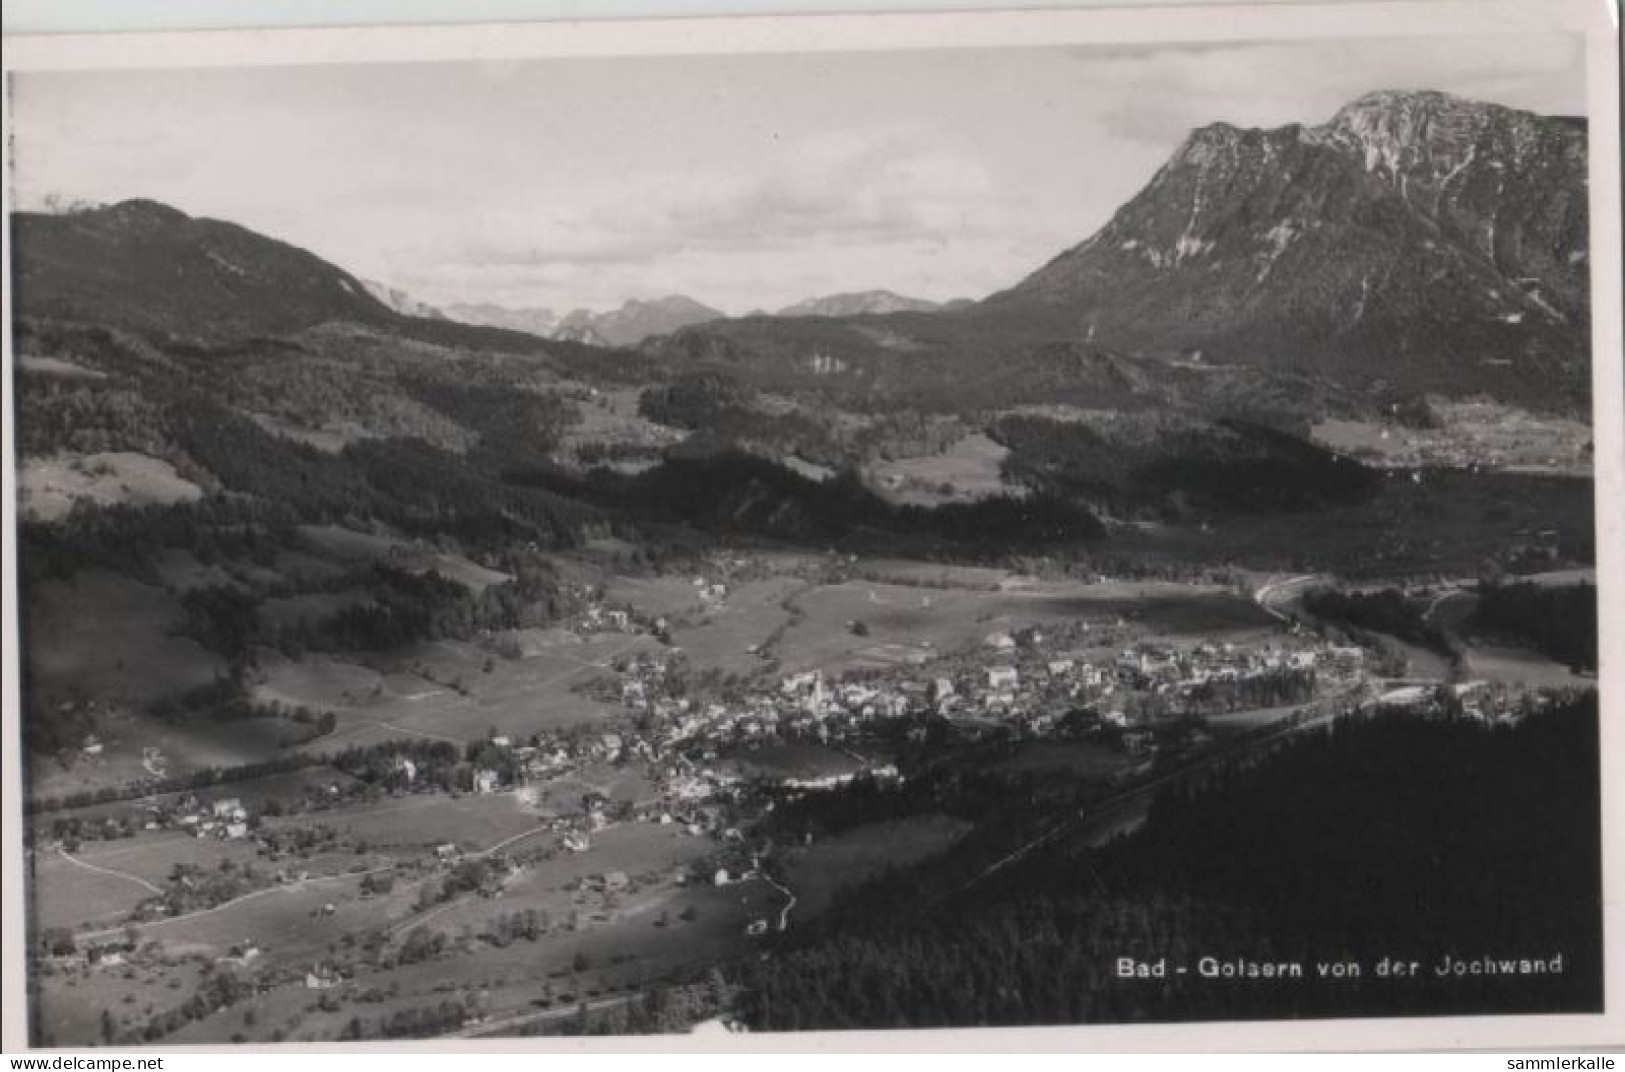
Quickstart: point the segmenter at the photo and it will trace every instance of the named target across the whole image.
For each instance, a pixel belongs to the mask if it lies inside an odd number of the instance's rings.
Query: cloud
[[[890,131],[833,135],[794,148],[754,174],[698,173],[654,175],[584,204],[539,209],[524,204],[475,212],[471,232],[447,258],[451,263],[520,266],[557,261],[596,266],[630,265],[683,253],[800,247],[810,243],[852,246],[946,240],[992,233],[1006,224],[999,211],[1003,203],[980,160],[940,150],[914,137]]]
[[[1579,36],[1555,34],[1524,36],[1341,39],[1334,41],[1260,42],[1139,49],[1071,50],[1083,78],[1103,90],[1105,130],[1120,138],[1162,145],[1178,144],[1193,128],[1221,120],[1245,127],[1324,122],[1346,102],[1374,89],[1436,89],[1547,113],[1573,114],[1583,110],[1579,72],[1583,54]]]
[[[47,193],[106,201],[142,195],[241,224],[307,248],[359,274],[403,287],[425,301],[603,307],[678,290],[732,311],[784,304],[824,291],[882,287],[933,298],[981,295],[1006,286],[1093,231],[1142,186],[1192,128],[1220,119],[1245,127],[1323,121],[1350,99],[1372,89],[1424,85],[1546,112],[1579,112],[1584,80],[1576,40],[1558,35],[1119,47],[1002,48],[546,61],[29,73],[14,81],[17,192],[35,203]]]

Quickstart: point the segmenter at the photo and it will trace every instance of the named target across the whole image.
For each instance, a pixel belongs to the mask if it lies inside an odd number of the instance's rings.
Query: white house
[[[1013,687],[1018,683],[1019,675],[1015,667],[990,667],[986,672],[988,688],[995,689]]]

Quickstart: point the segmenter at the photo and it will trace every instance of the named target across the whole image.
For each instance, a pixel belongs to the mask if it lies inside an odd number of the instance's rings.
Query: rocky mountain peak
[[[1586,138],[1584,124],[1431,91],[1386,91],[1361,95],[1321,125],[1249,130],[1218,122],[1193,131],[1145,186],[1100,230],[985,306],[1030,317],[1047,316],[1087,339],[1129,347],[1201,351],[1219,359],[1335,370],[1345,379],[1409,381],[1437,391],[1491,383],[1511,394],[1520,378],[1544,375],[1583,390],[1586,376],[1587,262]]]

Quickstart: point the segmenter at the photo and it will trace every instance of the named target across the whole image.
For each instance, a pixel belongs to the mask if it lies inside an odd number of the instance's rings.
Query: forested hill
[[[287,335],[327,324],[355,324],[436,345],[518,353],[576,353],[590,348],[563,341],[543,340],[519,331],[404,315],[377,298],[360,278],[310,252],[229,222],[192,216],[153,200],[130,200],[108,206],[58,214],[13,212],[14,299],[18,317],[102,325],[157,338],[213,343]]]
[[[792,932],[770,956],[742,966],[750,1026],[762,1030],[1579,1011],[1601,1009],[1600,841],[1597,706],[1594,692],[1502,730],[1466,723],[1389,719],[1339,724],[1335,731],[1301,736],[1250,769],[1233,769],[1158,802],[1138,833],[1097,851],[1057,847],[976,884],[949,883],[951,858],[896,873],[853,891],[812,924]],[[1437,977],[1433,969],[1445,958],[1561,958],[1560,971],[1536,975]],[[1300,962],[1306,977],[1294,979],[1203,979],[1197,964],[1206,955],[1221,961]],[[1167,979],[1119,979],[1117,958],[1169,962]],[[1375,970],[1385,956],[1421,962],[1417,979],[1380,978]],[[1359,978],[1317,978],[1317,962],[1358,961]]]

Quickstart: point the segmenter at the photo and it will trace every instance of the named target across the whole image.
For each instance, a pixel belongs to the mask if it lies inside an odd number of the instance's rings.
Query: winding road
[[[777,930],[781,932],[788,930],[791,911],[798,902],[796,895],[787,887],[774,878],[767,871],[763,870],[758,874],[765,882],[787,898],[786,902],[781,909],[777,926]]]
[[[1299,588],[1315,581],[1325,579],[1325,575],[1316,573],[1299,575],[1267,583],[1254,591],[1253,598],[1256,604],[1268,614],[1280,621],[1287,622],[1292,620],[1291,616],[1277,609],[1272,601],[1281,590]]]

